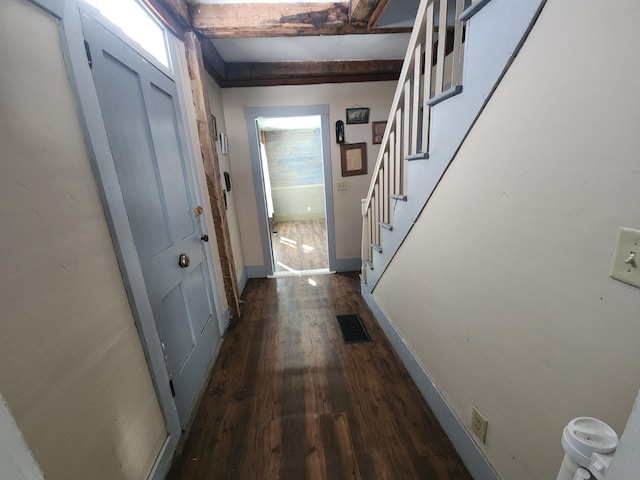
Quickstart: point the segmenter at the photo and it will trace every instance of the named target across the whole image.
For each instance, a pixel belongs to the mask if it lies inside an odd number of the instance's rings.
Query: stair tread
[[[405,160],[410,161],[429,159],[429,153],[427,152],[419,152],[415,154],[405,155]]]
[[[379,253],[382,253],[382,246],[377,244],[371,243],[371,247]]]
[[[392,199],[403,201],[407,201],[407,196],[405,195],[395,194],[391,194],[388,196]]]
[[[427,103],[428,105],[433,106],[438,104],[445,100],[462,92],[463,88],[462,85],[458,85],[444,91],[441,93],[431,98]]]
[[[474,2],[466,9],[461,13],[459,17],[459,21],[465,22],[482,9],[487,4],[488,4],[490,0],[479,0]]]
[[[385,222],[379,222],[379,225],[383,228],[388,230],[391,231],[393,230],[393,226],[391,223]]]

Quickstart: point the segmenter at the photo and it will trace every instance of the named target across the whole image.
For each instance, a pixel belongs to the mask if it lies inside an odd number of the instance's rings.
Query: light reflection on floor
[[[328,269],[328,257],[325,220],[320,218],[315,220],[302,220],[279,222],[273,223],[271,227],[272,233],[272,244],[275,276],[301,276],[307,271],[326,273]]]

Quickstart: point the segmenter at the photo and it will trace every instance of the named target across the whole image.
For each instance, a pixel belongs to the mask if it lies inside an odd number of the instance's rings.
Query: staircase
[[[468,0],[422,0],[418,11],[367,197],[362,200],[363,227],[362,236],[362,287],[372,291],[422,211],[466,137],[523,44],[546,0],[477,0],[472,3]]]

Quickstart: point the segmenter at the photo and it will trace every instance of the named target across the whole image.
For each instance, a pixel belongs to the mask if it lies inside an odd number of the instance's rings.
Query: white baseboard
[[[341,272],[360,271],[361,269],[361,260],[358,256],[357,258],[352,258],[336,259],[332,269],[337,272]]]
[[[149,472],[148,480],[163,480],[166,476],[171,466],[173,459],[179,440],[179,439],[172,435],[168,435],[163,444],[150,473]]]
[[[252,265],[250,266],[246,266],[245,272],[247,278],[267,278],[267,269],[265,265]]]
[[[474,479],[483,480],[500,480],[500,478],[478,446],[474,441],[462,422],[448,403],[443,395],[434,384],[429,375],[422,367],[413,354],[405,341],[375,301],[366,284],[361,284],[362,295],[375,317],[383,331],[433,412],[466,467]]]
[[[242,274],[238,280],[238,289],[239,295],[242,295],[246,286],[248,280],[248,276],[247,269],[246,267],[242,270]]]

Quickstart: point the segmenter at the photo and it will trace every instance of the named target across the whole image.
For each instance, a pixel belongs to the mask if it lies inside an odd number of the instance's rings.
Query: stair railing
[[[455,20],[453,28],[447,28],[448,1],[422,0],[419,7],[406,54],[366,199],[362,200],[363,229],[362,234],[362,279],[366,282],[367,269],[372,267],[373,249],[381,253],[381,228],[392,229],[392,202],[407,200],[407,181],[408,161],[428,158],[429,144],[430,107],[439,101],[461,90],[463,51],[463,23],[459,18],[465,6],[465,0],[455,0]],[[434,25],[437,17],[439,26]]]

